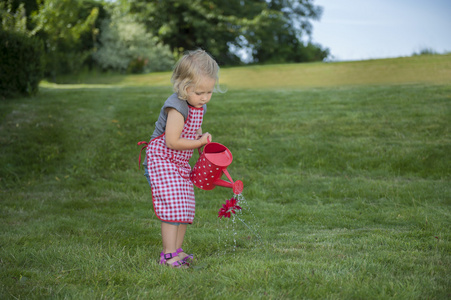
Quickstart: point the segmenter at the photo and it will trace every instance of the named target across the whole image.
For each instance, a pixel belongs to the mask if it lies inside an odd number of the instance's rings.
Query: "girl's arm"
[[[168,114],[166,126],[166,131],[165,135],[166,139],[166,144],[168,148],[176,150],[186,150],[199,148],[208,143],[208,138],[211,142],[211,135],[208,133],[203,134],[196,140],[185,139],[180,137],[183,130],[184,124],[184,119],[183,115],[176,110],[172,108],[168,109]]]

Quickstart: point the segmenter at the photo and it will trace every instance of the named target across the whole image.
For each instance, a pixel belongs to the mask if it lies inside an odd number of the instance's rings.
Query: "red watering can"
[[[234,183],[226,168],[230,165],[233,159],[232,155],[229,149],[223,145],[215,142],[210,142],[205,145],[203,152],[202,153],[199,147],[199,158],[194,167],[190,175],[190,178],[194,185],[203,190],[211,190],[218,186],[232,188],[235,195],[241,194],[243,190],[243,183],[237,179]],[[230,181],[230,182],[221,179],[223,172]]]

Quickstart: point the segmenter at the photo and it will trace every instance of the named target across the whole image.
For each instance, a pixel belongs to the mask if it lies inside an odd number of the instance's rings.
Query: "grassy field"
[[[43,83],[38,96],[0,101],[0,299],[355,299],[451,299],[451,55],[438,55],[359,62],[263,66],[223,69],[221,75],[228,93],[214,95],[202,127],[213,134],[213,139],[228,146],[235,158],[228,169],[233,179],[243,180],[245,201],[240,219],[217,219],[217,213],[222,203],[232,196],[231,190],[219,187],[211,191],[197,190],[196,220],[187,231],[185,250],[196,255],[194,266],[186,271],[158,266],[161,243],[159,222],[154,215],[148,185],[138,166],[139,141],[148,139],[162,103],[171,91],[168,73],[133,76],[89,75],[60,79],[60,84]]]

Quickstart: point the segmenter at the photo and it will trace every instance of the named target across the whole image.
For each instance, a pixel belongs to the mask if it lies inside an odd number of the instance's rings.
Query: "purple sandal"
[[[174,261],[176,262],[171,263],[167,263],[167,259],[168,260],[177,256],[179,252],[169,253],[166,254],[162,252],[160,254],[161,259],[160,260],[160,264],[162,265],[166,265],[170,266],[174,268],[185,268],[189,267],[189,264],[184,260]]]
[[[190,254],[188,255],[184,258],[181,260],[184,261],[185,263],[189,260],[193,260],[193,254]],[[180,248],[176,250],[177,255],[182,252],[184,252],[182,248]]]

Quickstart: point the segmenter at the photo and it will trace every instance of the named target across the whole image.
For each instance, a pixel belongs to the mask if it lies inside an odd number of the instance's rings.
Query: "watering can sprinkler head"
[[[233,191],[235,195],[238,195],[242,193],[244,187],[243,182],[239,180],[235,181],[232,180],[227,170],[225,169],[222,170],[222,171],[230,181],[230,182],[220,179],[215,180],[213,183],[214,186],[221,186],[225,187],[232,188]]]
[[[232,188],[235,195],[237,195],[241,194],[244,188],[243,182],[239,180],[238,180],[233,183],[233,187]]]
[[[234,182],[227,170],[227,168],[231,163],[233,159],[232,155],[229,149],[223,145],[218,143],[211,142],[206,144],[202,153],[199,147],[199,158],[191,173],[190,178],[195,186],[204,190],[210,190],[218,186],[232,188],[235,195],[241,194],[243,190],[243,183],[238,180]],[[226,175],[230,182],[221,179],[222,174]]]

